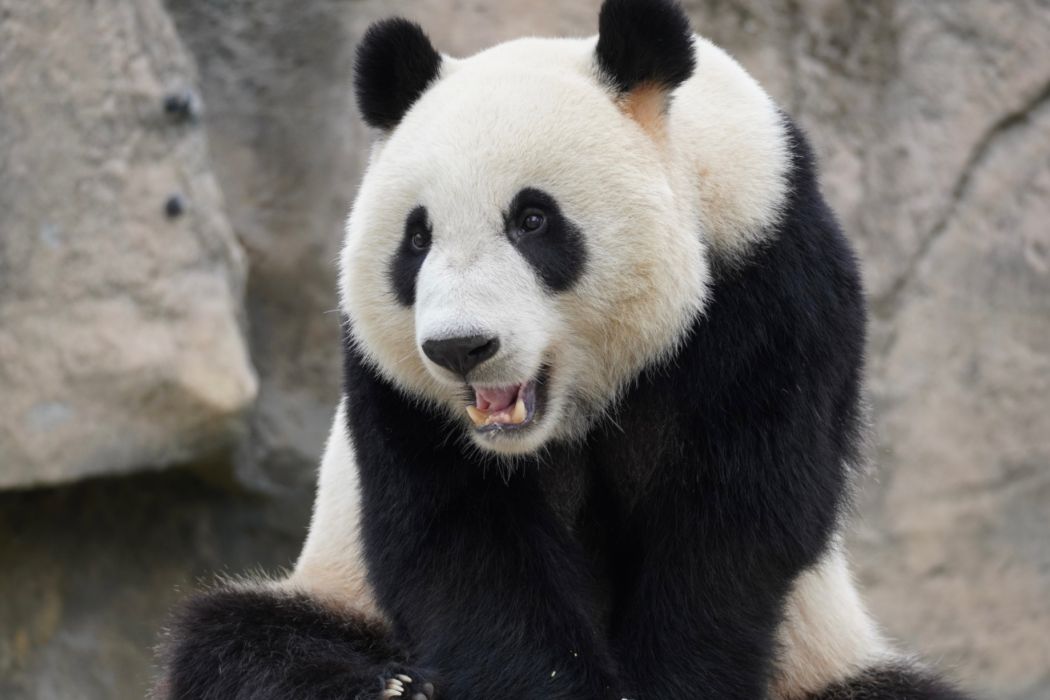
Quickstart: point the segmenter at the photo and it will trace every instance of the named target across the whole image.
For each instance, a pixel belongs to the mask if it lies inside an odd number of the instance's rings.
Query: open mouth
[[[490,387],[473,387],[475,401],[473,405],[468,405],[465,409],[478,432],[490,432],[504,430],[517,430],[529,425],[535,418],[537,402],[537,380],[532,380],[519,384]]]
[[[473,394],[474,404],[466,406],[466,410],[477,432],[490,434],[496,432],[522,430],[534,424],[539,418],[546,400],[550,375],[550,365],[544,364],[535,378],[522,383],[494,386],[469,386],[468,388]]]

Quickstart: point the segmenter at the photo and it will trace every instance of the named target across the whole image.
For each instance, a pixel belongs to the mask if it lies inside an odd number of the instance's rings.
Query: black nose
[[[422,343],[423,352],[430,360],[443,367],[463,376],[480,364],[495,355],[500,345],[497,337],[489,337],[477,335],[433,340],[427,340]]]

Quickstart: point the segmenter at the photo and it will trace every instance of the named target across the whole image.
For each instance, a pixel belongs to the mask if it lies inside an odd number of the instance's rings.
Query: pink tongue
[[[517,398],[519,386],[515,386],[488,388],[475,388],[476,400],[476,407],[484,411],[491,412],[496,412],[501,411],[510,407],[514,404]]]

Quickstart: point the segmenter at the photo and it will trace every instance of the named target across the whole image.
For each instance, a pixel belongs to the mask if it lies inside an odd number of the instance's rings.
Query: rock
[[[174,85],[193,85],[194,69],[162,7],[155,1],[128,4],[111,0],[75,7],[54,0],[29,3],[2,0],[0,8],[0,288],[0,488],[52,484],[104,473],[120,473],[198,459],[228,447],[238,434],[239,417],[254,398],[257,386],[239,323],[245,272],[243,254],[224,216],[222,195],[209,168],[204,131],[170,124],[163,111],[163,95]]]
[[[61,488],[0,494],[0,666],[0,696],[6,700],[93,700],[142,699],[153,680],[155,647],[170,613],[178,599],[222,573],[239,574],[257,569],[263,563],[272,570],[292,564],[298,552],[309,507],[309,498],[261,498],[209,486],[182,469],[112,478],[94,479]]]
[[[233,228],[246,248],[251,269],[246,304],[252,359],[260,374],[260,394],[251,416],[251,432],[237,469],[242,480],[253,488],[273,491],[312,478],[340,389],[340,360],[335,264],[341,241],[342,226],[365,155],[366,134],[356,119],[350,85],[358,5],[332,2],[289,3],[278,0],[236,0],[228,3],[168,3],[174,20],[200,70],[204,117],[217,176]]]

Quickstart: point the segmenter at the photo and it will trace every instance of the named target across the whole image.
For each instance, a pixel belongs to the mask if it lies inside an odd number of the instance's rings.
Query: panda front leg
[[[400,696],[406,700],[437,700],[433,678],[411,665],[405,652],[391,637],[388,623],[377,607],[361,550],[358,475],[354,451],[346,433],[345,406],[339,404],[321,463],[318,491],[308,537],[294,570],[284,581],[243,581],[194,595],[178,609],[162,645],[161,674],[151,697],[155,700],[225,700],[231,697],[266,700],[386,700]]]
[[[363,613],[323,602],[304,593],[258,584],[225,587],[195,596],[180,609],[169,633],[172,638],[165,655],[165,672],[151,696],[158,700],[225,700],[229,698],[251,698],[255,700],[388,700],[395,697],[416,700],[438,700],[433,685],[407,663],[405,654],[393,643],[384,623]]]
[[[755,562],[740,563],[732,560],[751,556],[742,540],[720,551],[680,536],[685,521],[655,516],[648,524],[679,534],[673,541],[654,539],[638,546],[645,549],[644,562],[615,623],[614,646],[628,696],[637,700],[684,698],[758,700],[766,697],[775,654],[775,633],[786,593],[786,577]]]
[[[628,697],[637,699],[688,698],[757,700],[766,699],[777,648],[777,631],[794,579],[826,549],[839,509],[843,489],[841,465],[820,464],[798,446],[805,443],[779,442],[769,453],[778,456],[778,462],[763,461],[769,435],[756,439],[747,432],[756,422],[737,421],[736,435],[724,431],[716,448],[709,449],[699,431],[677,433],[674,452],[634,448],[615,440],[606,455],[661,455],[641,492],[633,494],[633,506],[623,521],[618,569],[622,576],[613,624],[613,647]],[[625,415],[620,422],[628,435],[639,435]],[[615,470],[619,463],[611,458],[604,461]]]
[[[418,518],[394,523],[396,518],[367,525],[373,537],[382,538],[384,552],[370,564],[384,609],[388,610],[399,636],[409,640],[411,653],[421,667],[435,669],[440,696],[452,700],[488,700],[500,697],[521,700],[596,700],[619,698],[608,652],[592,620],[584,592],[591,588],[581,566],[582,558],[539,503],[532,502],[525,476],[488,480],[482,488],[455,487],[458,496],[437,507],[433,502],[422,506],[423,494],[402,483],[399,491],[414,502]]]
[[[606,640],[594,622],[588,591],[593,590],[580,545],[552,512],[541,488],[534,464],[521,464],[501,474],[501,465],[449,438],[447,417],[412,403],[367,367],[350,347],[347,352],[347,417],[360,475],[362,534],[369,575],[380,605],[420,666],[436,669],[438,694],[449,700],[598,700],[619,697]]]

